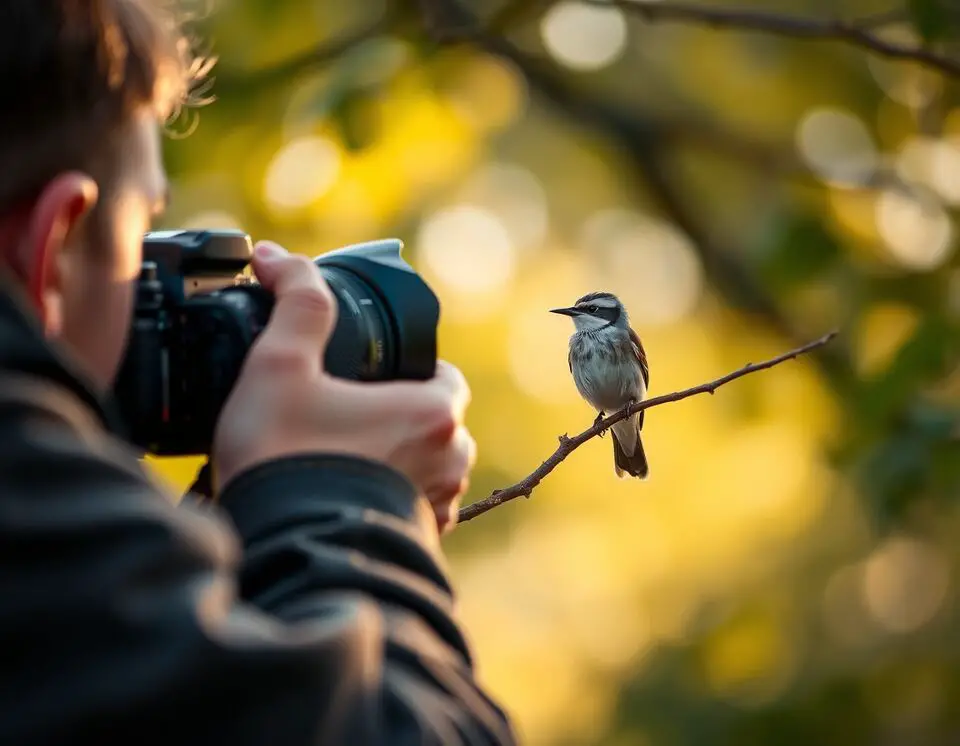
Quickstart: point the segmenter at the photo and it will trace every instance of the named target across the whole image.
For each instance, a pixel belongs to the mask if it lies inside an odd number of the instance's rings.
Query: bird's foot
[[[630,407],[637,403],[637,399],[630,399],[620,411],[618,414],[620,414],[625,418],[630,416]]]
[[[598,414],[593,424],[597,428],[601,423],[605,417],[605,413],[602,411],[598,413]],[[605,434],[606,430],[601,428],[598,435],[602,438]]]

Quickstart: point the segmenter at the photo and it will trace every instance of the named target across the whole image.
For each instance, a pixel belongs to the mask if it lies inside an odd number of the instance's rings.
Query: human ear
[[[39,315],[46,337],[59,337],[63,324],[64,287],[70,262],[79,258],[70,256],[70,248],[76,245],[82,223],[97,203],[98,189],[96,182],[88,175],[78,172],[69,172],[60,175],[46,185],[34,202],[25,227],[25,233],[19,247],[17,263],[31,301]]]

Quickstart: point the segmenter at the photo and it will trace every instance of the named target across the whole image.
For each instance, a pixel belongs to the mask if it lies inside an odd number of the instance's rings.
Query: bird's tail
[[[615,461],[615,472],[618,477],[624,478],[625,474],[645,480],[648,475],[648,463],[638,429],[632,454],[628,455],[620,444],[615,431],[611,432]]]

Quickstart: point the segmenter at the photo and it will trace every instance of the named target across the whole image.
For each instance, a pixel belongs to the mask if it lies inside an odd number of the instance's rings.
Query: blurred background
[[[822,353],[735,381],[715,393],[648,410],[643,433],[652,471],[648,482],[615,479],[609,436],[580,448],[532,493],[461,526],[446,541],[465,625],[474,643],[481,678],[510,711],[526,744],[629,746],[960,744],[960,608],[960,262],[956,254],[960,184],[960,2],[943,0],[699,0],[695,3],[550,0],[222,0],[197,28],[219,60],[213,92],[219,100],[184,122],[166,151],[175,197],[163,227],[239,227],[312,256],[351,242],[396,235],[443,301],[440,353],[463,369],[475,394],[468,421],[481,450],[468,502],[522,479],[556,448],[558,434],[581,432],[596,415],[576,394],[565,360],[571,321],[546,312],[594,289],[619,293],[648,351],[652,396],[690,387],[838,329],[841,335]],[[191,483],[198,462],[180,459],[155,464],[177,489]]]

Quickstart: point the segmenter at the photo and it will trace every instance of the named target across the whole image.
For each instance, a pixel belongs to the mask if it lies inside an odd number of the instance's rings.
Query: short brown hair
[[[73,169],[90,170],[92,161],[108,156],[111,135],[138,107],[155,106],[159,116],[176,115],[184,106],[198,103],[203,81],[213,62],[197,56],[194,42],[183,29],[184,16],[180,4],[171,0],[4,0],[0,14],[0,97],[7,109],[0,118],[0,211],[19,200],[31,196],[58,173]]]

